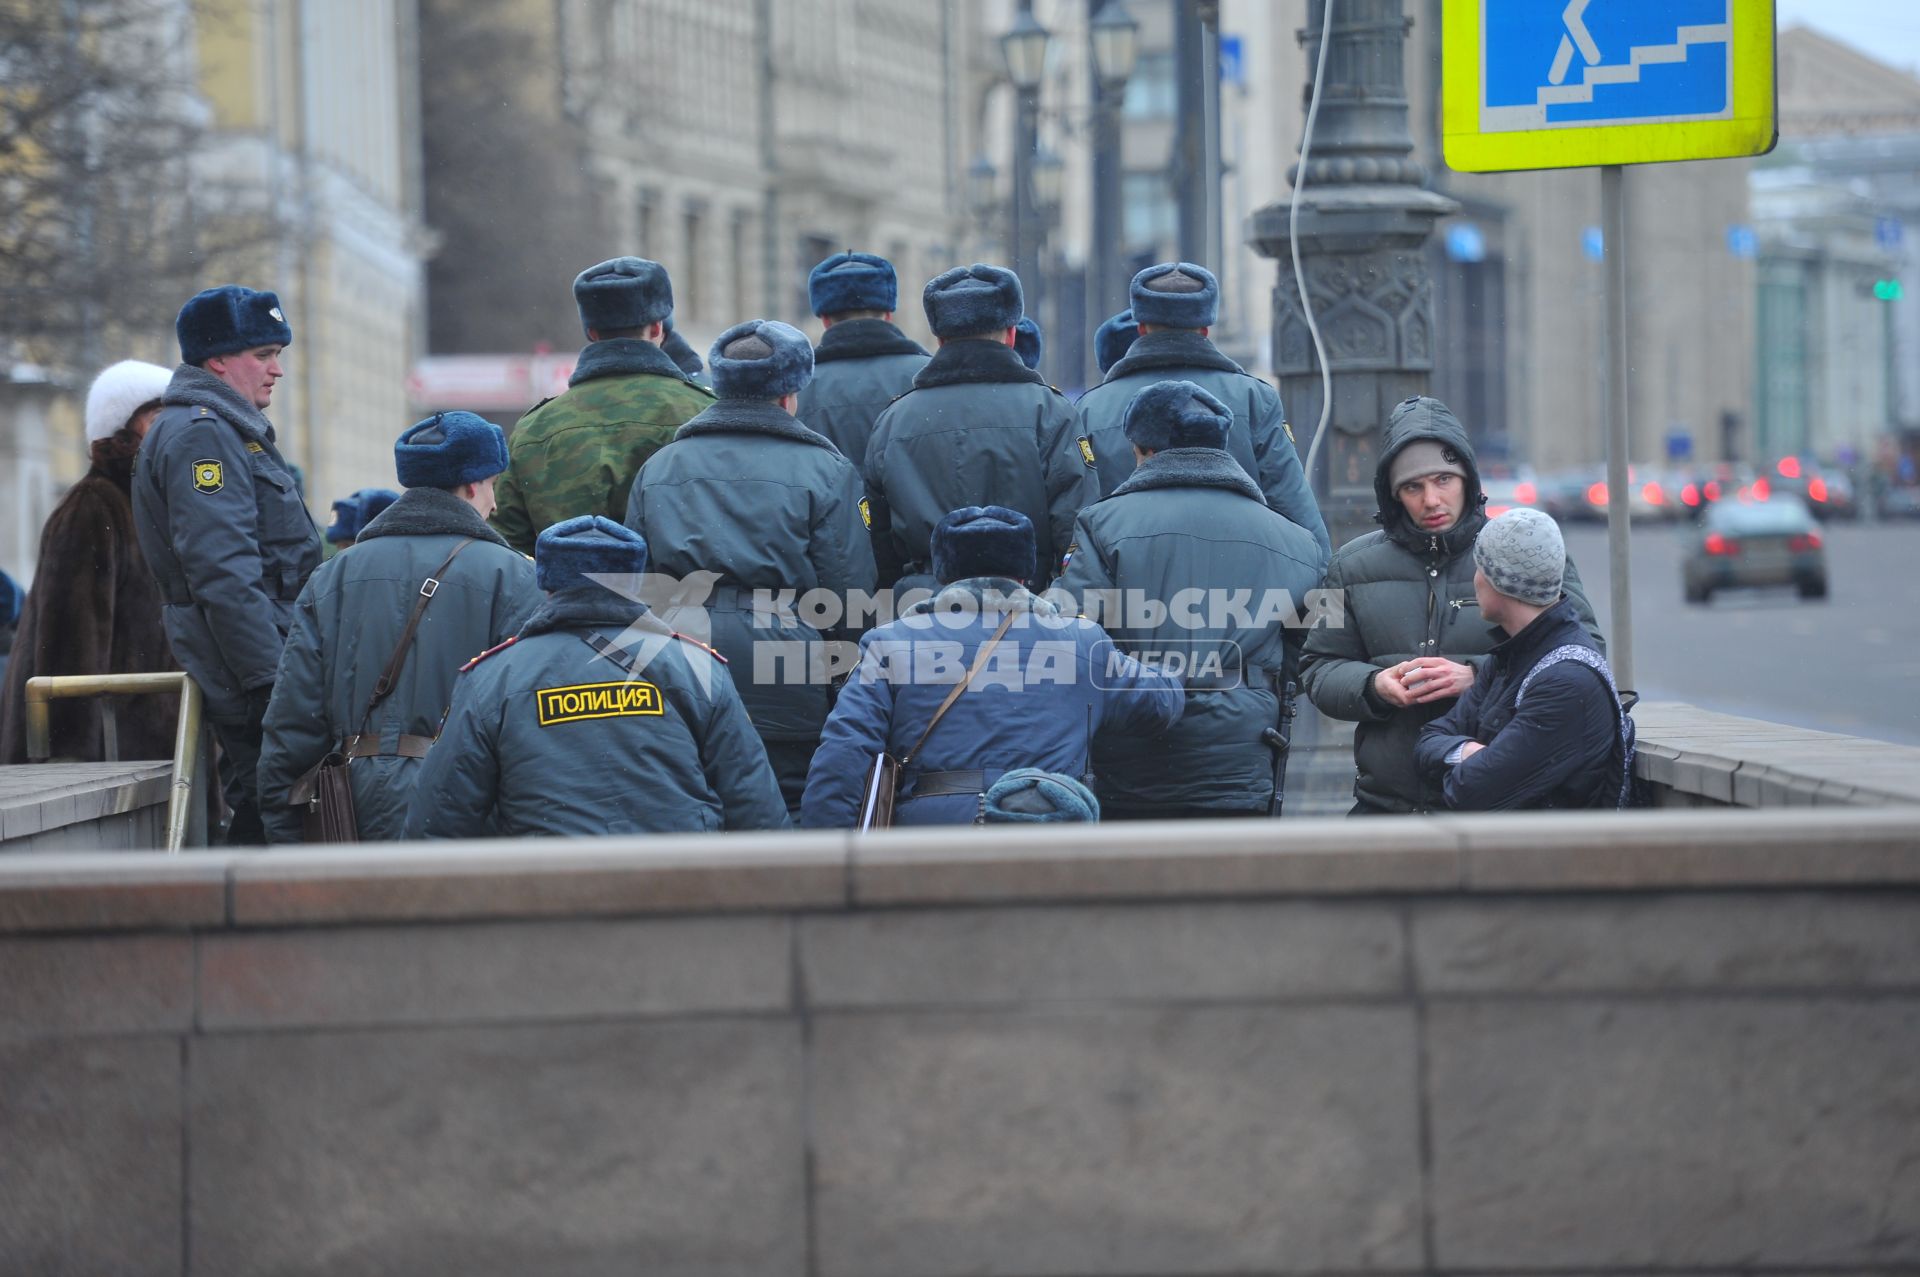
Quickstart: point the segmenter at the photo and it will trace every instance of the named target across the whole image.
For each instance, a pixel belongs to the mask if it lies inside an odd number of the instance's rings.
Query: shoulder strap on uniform
[[[524,419],[553,401],[557,396],[549,396],[541,400],[521,414],[519,419],[524,421]]]
[[[458,672],[463,673],[468,672],[489,657],[511,646],[517,642],[519,636],[516,634],[477,655],[460,667]]]
[[[462,551],[475,542],[470,537],[460,541],[437,569],[425,579],[419,589],[417,599],[387,664],[378,678],[361,720],[360,735],[366,735],[374,712],[391,693],[408,655],[420,621],[438,590],[442,577]]]
[[[963,678],[951,690],[911,748],[899,759],[902,770],[915,757],[938,723],[984,667],[990,654],[1010,628],[1016,614],[1010,610],[989,640],[977,651],[975,659]]]

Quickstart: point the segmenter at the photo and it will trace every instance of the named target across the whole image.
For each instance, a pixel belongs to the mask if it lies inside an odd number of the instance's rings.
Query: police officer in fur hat
[[[303,815],[295,801],[297,783],[333,749],[346,753],[362,841],[401,838],[420,765],[448,707],[456,672],[467,659],[514,634],[539,601],[532,563],[510,549],[488,522],[496,477],[507,466],[507,443],[499,426],[469,412],[437,413],[402,432],[395,446],[396,475],[407,490],[359,529],[355,551],[331,559],[316,572],[301,595],[266,720],[258,783],[270,842],[300,841]],[[377,696],[375,690],[431,578],[436,583],[389,692]]]
[[[296,598],[321,559],[321,538],[301,498],[294,472],[277,449],[275,429],[265,415],[292,333],[274,293],[228,285],[204,290],[185,303],[175,324],[183,358],[163,396],[163,404],[140,448],[132,486],[134,523],[141,549],[165,599],[165,625],[174,656],[202,688],[207,716],[223,751],[229,844],[257,844],[265,840],[255,783],[262,725]]]
[[[815,353],[814,377],[801,392],[794,414],[812,429],[829,438],[856,467],[861,466],[875,422],[890,402],[911,388],[914,376],[928,363],[928,353],[892,323],[898,292],[894,266],[884,258],[870,253],[847,251],[830,256],[813,267],[808,280],[810,306],[826,327]]]
[[[647,544],[638,533],[604,518],[584,515],[546,529],[537,540],[536,581],[547,596],[513,639],[469,663],[458,680],[444,729],[429,753],[407,822],[411,837],[564,836],[787,828],[788,815],[766,757],[725,665],[708,648],[676,634],[633,595],[647,566]]]
[[[1098,624],[1067,614],[1020,584],[1033,575],[1037,549],[1032,522],[1017,510],[993,506],[960,508],[941,518],[932,536],[931,555],[941,590],[862,638],[860,663],[840,693],[809,773],[801,823],[809,827],[854,827],[866,778],[880,750],[906,759],[894,815],[897,825],[974,823],[985,797],[1008,772],[1031,767],[1071,775],[1086,774],[1093,735],[1103,731],[1154,737],[1179,718],[1184,698],[1178,681],[1121,653]],[[940,706],[976,662],[981,669],[937,723]]]
[[[649,456],[672,439],[675,429],[712,404],[712,395],[686,372],[662,346],[674,307],[669,273],[657,262],[622,256],[587,268],[573,282],[574,297],[589,345],[581,352],[565,392],[536,406],[522,417],[512,436],[508,469],[497,484],[498,507],[491,522],[514,550],[531,553],[539,529],[578,515],[596,514],[620,521],[634,476]]]
[[[922,302],[941,347],[914,379],[914,387],[885,410],[876,426],[864,463],[875,547],[882,583],[908,588],[931,586],[931,534],[948,510],[973,505],[1002,505],[1022,512],[1039,532],[1040,555],[1027,582],[1040,589],[1052,577],[1068,547],[1075,515],[1096,496],[1094,448],[1082,434],[1074,406],[1022,362],[1013,345],[1023,306],[1021,284],[1011,270],[979,264],[947,271],[926,284]]]
[[[856,637],[843,623],[822,632],[791,609],[754,614],[753,597],[800,596],[823,590],[844,606],[851,592],[873,592],[876,571],[863,515],[864,497],[857,469],[826,439],[793,416],[796,399],[813,373],[814,353],[802,332],[777,321],[749,320],[724,331],[708,355],[718,402],[685,425],[636,477],[625,522],[655,547],[654,570],[684,579],[703,571],[719,578],[707,603],[715,648],[726,658],[791,809],[797,813],[809,763],[832,700],[825,643]]]
[[[1032,316],[1023,315],[1015,329],[1014,349],[1027,369],[1038,371],[1043,352],[1043,337],[1039,324]]]
[[[363,528],[396,500],[400,494],[389,489],[364,488],[331,503],[332,517],[324,533],[325,557],[329,559],[340,551],[353,545]]]
[[[1215,347],[1207,335],[1218,314],[1219,286],[1212,273],[1193,263],[1167,262],[1140,271],[1130,284],[1130,313],[1140,336],[1106,372],[1102,384],[1089,390],[1077,404],[1099,462],[1100,494],[1112,492],[1133,470],[1123,421],[1132,398],[1148,385],[1167,380],[1193,381],[1229,407],[1235,419],[1225,447],[1256,482],[1274,510],[1310,531],[1321,547],[1322,567],[1331,552],[1329,537],[1297,452],[1277,393],[1269,383],[1249,374]]]
[[[1320,550],[1311,533],[1267,506],[1262,492],[1226,449],[1234,414],[1219,400],[1193,382],[1168,380],[1138,391],[1123,422],[1136,469],[1112,494],[1081,512],[1073,552],[1060,584],[1086,615],[1103,623],[1124,652],[1177,654],[1188,693],[1181,722],[1159,737],[1107,734],[1096,741],[1094,772],[1106,819],[1155,819],[1266,815],[1274,798],[1275,759],[1262,734],[1276,726],[1291,662],[1282,621],[1298,610],[1321,576]],[[1168,607],[1181,591],[1199,591],[1198,608]]]

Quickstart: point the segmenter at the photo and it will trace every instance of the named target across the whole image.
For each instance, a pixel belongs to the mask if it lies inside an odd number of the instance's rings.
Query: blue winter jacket
[[[1272,802],[1275,758],[1262,733],[1276,726],[1288,663],[1284,623],[1300,614],[1321,577],[1321,552],[1311,533],[1266,506],[1262,492],[1227,452],[1219,449],[1181,448],[1149,456],[1111,495],[1082,511],[1061,586],[1081,613],[1099,621],[1124,651],[1186,678],[1185,715],[1163,736],[1103,733],[1094,747],[1096,790],[1103,804],[1136,809],[1172,806],[1260,811]]]
[[[912,389],[914,376],[928,363],[929,354],[892,324],[881,319],[859,319],[840,322],[827,329],[815,350],[815,369],[811,381],[800,391],[794,414],[811,429],[828,438],[857,468],[861,466],[876,422],[892,400]]]
[[[862,515],[863,491],[857,469],[828,441],[773,403],[723,399],[694,418],[642,466],[629,494],[625,524],[644,535],[650,548],[650,570],[686,580],[701,572],[713,574],[712,592],[705,600],[713,645],[729,662],[734,684],[764,741],[815,740],[831,706],[827,677],[799,676],[799,651],[824,661],[823,641],[853,639],[851,631],[814,629],[789,603],[778,609],[752,607],[757,593],[775,602],[784,591],[795,598],[820,589],[845,600],[852,591],[872,593],[876,585],[872,549]]]
[[[509,644],[469,664],[456,685],[448,721],[425,761],[407,824],[409,837],[562,836],[784,828],[790,824],[771,767],[724,666],[706,649],[676,635],[645,608],[595,584],[550,594]],[[594,640],[632,655],[617,660]]]
[[[954,583],[863,638],[861,662],[840,694],[810,768],[801,817],[803,827],[855,827],[867,775],[881,749],[900,757],[912,748],[941,704],[1010,611],[1014,621],[983,668],[903,770],[895,819],[899,825],[972,823],[980,798],[973,793],[915,797],[916,784],[928,773],[979,770],[983,786],[1016,768],[1035,767],[1079,777],[1089,770],[1091,737],[1098,732],[1157,735],[1179,718],[1185,699],[1179,682],[1124,655],[1098,625],[1069,615],[1007,578],[979,578]]]
[[[934,527],[952,510],[975,505],[1004,505],[1025,514],[1035,527],[1039,561],[1031,586],[1043,589],[1065,553],[1078,511],[1097,497],[1091,449],[1083,445],[1074,406],[1022,362],[1011,347],[985,340],[958,340],[944,345],[915,377],[913,390],[894,401],[877,422],[863,462],[875,555],[882,585],[898,585],[902,591],[932,587],[930,542]]]
[[[1197,331],[1159,330],[1143,334],[1107,373],[1104,381],[1084,394],[1075,404],[1097,460],[1099,494],[1110,494],[1133,470],[1133,453],[1124,431],[1124,413],[1132,398],[1143,388],[1167,380],[1190,380],[1221,400],[1235,414],[1225,448],[1257,483],[1271,508],[1309,531],[1320,548],[1322,570],[1331,554],[1331,541],[1289,429],[1278,393],[1269,383],[1244,371]]]
[[[439,732],[462,664],[516,632],[541,600],[530,561],[508,547],[475,511],[449,491],[412,488],[362,530],[356,544],[322,565],[299,597],[265,721],[258,773],[262,813],[270,843],[298,842],[302,813],[288,804],[294,783],[346,737],[359,733],[367,704],[428,579],[462,540],[472,541],[437,578],[440,582],[419,624],[393,688],[367,724],[390,750],[402,735],[430,737]],[[401,838],[423,760],[393,754],[357,759],[349,767],[361,839],[368,841]]]
[[[1447,713],[1423,727],[1416,746],[1416,764],[1427,780],[1439,785],[1446,807],[1458,810],[1510,810],[1548,808],[1614,808],[1618,802],[1626,756],[1618,701],[1608,680],[1597,669],[1578,660],[1562,660],[1539,673],[1516,708],[1521,683],[1540,660],[1558,647],[1575,646],[1600,656],[1573,603],[1566,596],[1521,631],[1492,647],[1489,665]],[[1474,740],[1487,747],[1456,764],[1446,762],[1453,750]]]

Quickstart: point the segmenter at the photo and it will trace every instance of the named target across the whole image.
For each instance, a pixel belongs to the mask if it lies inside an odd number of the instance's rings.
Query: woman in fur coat
[[[176,670],[162,624],[161,599],[133,533],[130,485],[135,456],[172,375],[167,368],[128,359],[103,370],[88,391],[86,425],[92,466],[51,513],[43,530],[35,575],[22,612],[0,702],[0,764],[26,763],[24,683],[35,676],[112,674]],[[171,758],[174,750],[177,695],[55,700],[51,712],[52,755],[62,761],[106,761],[108,717],[112,713],[119,759]]]

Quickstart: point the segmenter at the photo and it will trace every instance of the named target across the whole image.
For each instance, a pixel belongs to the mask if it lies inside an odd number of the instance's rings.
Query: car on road
[[[1676,491],[1670,492],[1668,476],[1636,466],[1630,466],[1628,472],[1628,512],[1630,520],[1636,522],[1671,522],[1679,519],[1681,506]],[[1568,517],[1583,521],[1604,522],[1608,519],[1609,494],[1606,469],[1599,468],[1586,472],[1586,485],[1575,508]]]
[[[1482,490],[1486,497],[1485,512],[1489,518],[1497,517],[1516,507],[1541,508],[1541,499],[1538,479],[1530,469],[1519,467],[1510,472],[1482,476]]]
[[[1800,497],[1816,517],[1824,520],[1857,518],[1859,513],[1852,481],[1843,470],[1823,468],[1811,457],[1789,455],[1777,459],[1765,480],[1770,493]]]
[[[1715,593],[1726,589],[1794,586],[1803,599],[1825,598],[1828,593],[1828,566],[1821,532],[1805,502],[1795,497],[1774,495],[1764,500],[1723,500],[1714,504],[1702,521],[1695,542],[1682,562],[1684,596],[1689,603],[1709,603]]]

